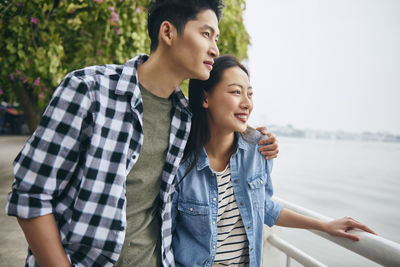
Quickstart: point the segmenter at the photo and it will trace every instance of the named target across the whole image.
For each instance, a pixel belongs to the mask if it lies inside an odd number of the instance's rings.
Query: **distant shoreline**
[[[335,140],[350,140],[354,141],[375,142],[382,142],[389,143],[391,142],[400,143],[400,135],[390,134],[392,133],[376,132],[368,132],[356,133],[339,130],[337,131],[315,130],[311,129],[302,129],[296,128],[291,125],[281,126],[276,125],[268,126],[268,130],[278,136],[290,137],[301,138],[318,139]]]

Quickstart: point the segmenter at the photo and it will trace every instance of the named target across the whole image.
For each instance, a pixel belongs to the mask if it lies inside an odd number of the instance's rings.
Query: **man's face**
[[[210,71],[211,71],[214,58],[220,54],[217,46],[217,42],[219,35],[218,21],[215,13],[211,10],[205,10],[198,13],[196,19],[188,21],[182,34],[176,38],[175,42],[171,48],[171,57],[180,72],[187,78],[191,78],[205,80],[209,78]]]

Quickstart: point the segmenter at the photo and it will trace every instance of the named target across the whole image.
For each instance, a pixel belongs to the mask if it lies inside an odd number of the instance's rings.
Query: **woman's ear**
[[[203,93],[203,97],[202,106],[205,110],[206,109],[209,107],[208,102],[208,94],[209,96],[208,92],[204,91]]]
[[[176,28],[168,21],[163,21],[160,27],[159,36],[159,43],[161,42],[167,45],[167,46],[171,46],[173,41],[173,40],[177,34]]]

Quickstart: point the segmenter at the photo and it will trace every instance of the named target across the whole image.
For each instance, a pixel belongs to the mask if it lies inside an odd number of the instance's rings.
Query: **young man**
[[[94,66],[69,73],[60,84],[44,114],[39,126],[15,160],[14,167],[15,178],[6,209],[9,215],[16,216],[29,244],[27,265],[54,266],[102,266],[121,265],[144,266],[175,265],[171,248],[171,200],[174,176],[179,165],[190,129],[191,114],[185,98],[177,86],[186,78],[207,79],[212,68],[213,60],[219,53],[216,43],[219,35],[218,25],[222,3],[216,0],[165,0],[155,2],[149,11],[148,26],[151,43],[151,56],[139,55],[123,65]],[[277,155],[277,146],[273,137],[265,141],[275,143],[264,149],[270,150],[270,158]]]

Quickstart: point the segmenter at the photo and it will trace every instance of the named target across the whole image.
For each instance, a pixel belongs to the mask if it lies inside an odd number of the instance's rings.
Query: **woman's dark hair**
[[[222,0],[155,0],[150,3],[148,14],[148,31],[151,42],[151,51],[155,51],[158,46],[158,38],[160,27],[163,21],[168,21],[176,27],[178,34],[182,34],[186,23],[190,20],[196,19],[197,15],[202,11],[210,9],[216,14],[218,21],[220,20],[224,5]]]
[[[189,82],[189,105],[193,115],[191,129],[187,144],[184,152],[183,161],[190,159],[190,166],[184,176],[186,176],[193,168],[196,165],[198,158],[203,146],[210,140],[210,133],[207,120],[206,109],[204,109],[202,105],[204,98],[204,92],[212,92],[216,86],[221,80],[225,70],[234,67],[238,67],[244,71],[249,76],[247,69],[241,64],[235,56],[231,55],[224,55],[214,59],[213,69],[210,73],[210,76],[208,80],[203,80],[191,79]]]

